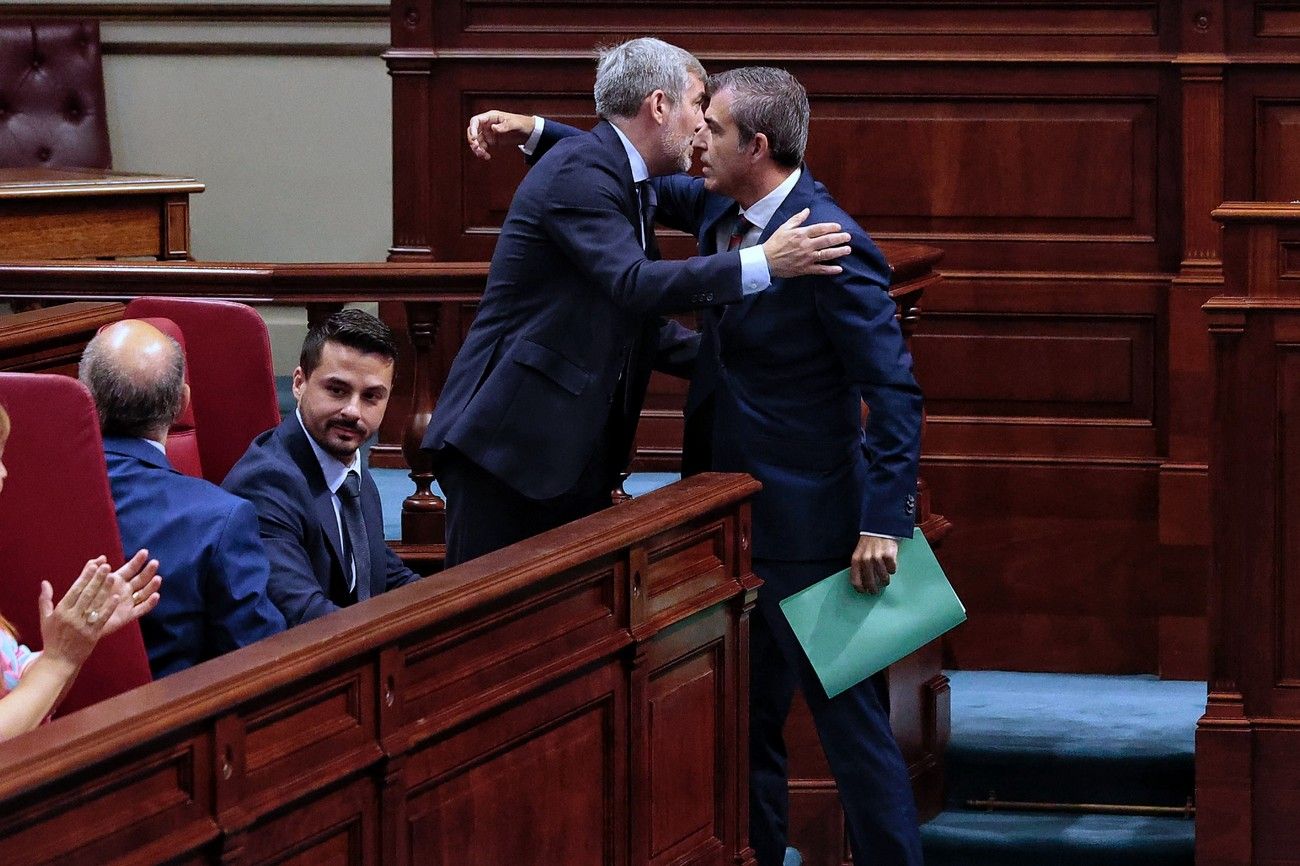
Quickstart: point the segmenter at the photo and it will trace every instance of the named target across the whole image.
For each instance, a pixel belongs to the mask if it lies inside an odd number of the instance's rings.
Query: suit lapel
[[[788,220],[802,209],[811,205],[813,199],[814,183],[806,164],[801,167],[801,174],[794,186],[763,228],[758,243],[764,243]],[[780,280],[774,278],[768,290],[751,295],[724,310],[718,325],[724,329],[734,328],[764,296],[767,291],[771,291],[779,287]],[[814,218],[810,216],[805,225],[813,222]]]
[[[319,463],[296,416],[291,414],[282,424],[280,430],[288,453],[306,479],[312,500],[313,512],[329,544],[332,555],[341,568],[343,567],[342,545],[333,504],[333,495],[326,485]]]
[[[720,251],[717,242],[717,230],[724,220],[734,220],[740,209],[733,200],[719,196],[710,196],[707,201],[698,240],[700,255],[711,255]]]
[[[639,200],[627,154],[621,140],[611,124],[607,121],[602,121],[593,128],[592,132],[615,156],[620,169],[621,178],[624,188],[623,212],[637,231],[637,237],[640,237],[640,221]]]

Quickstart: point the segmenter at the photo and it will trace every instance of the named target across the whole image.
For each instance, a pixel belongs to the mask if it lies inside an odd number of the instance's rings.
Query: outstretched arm
[[[495,110],[490,110],[471,117],[466,133],[467,140],[472,152],[479,158],[486,161],[491,159],[491,151],[499,144],[503,146],[524,144],[533,133],[535,122],[533,116],[512,113]]]

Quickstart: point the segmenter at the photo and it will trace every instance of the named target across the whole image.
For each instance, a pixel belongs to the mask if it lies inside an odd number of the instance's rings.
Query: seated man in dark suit
[[[164,452],[168,430],[189,399],[182,352],[174,340],[142,320],[124,320],[105,329],[88,343],[80,367],[80,378],[93,395],[100,418],[111,490],[124,549],[148,548],[167,577],[167,590],[157,607],[140,621],[153,675],[160,678],[284,630],[284,620],[267,596],[268,560],[259,539],[253,506],[201,478],[188,477],[173,469]]]
[[[271,561],[270,596],[291,627],[418,579],[385,544],[380,498],[375,483],[363,468],[359,448],[380,427],[391,392],[397,347],[390,329],[376,318],[358,310],[342,310],[308,332],[293,379],[293,392],[299,404],[294,415],[256,438],[222,483],[226,489],[255,503],[263,539]]]
[[[687,403],[684,469],[748,472],[764,484],[753,504],[753,571],[764,580],[751,626],[750,839],[760,866],[780,866],[785,852],[789,794],[783,728],[795,688],[802,688],[839,790],[855,864],[910,866],[922,863],[916,813],[906,766],[890,729],[883,675],[828,699],[779,607],[780,600],[847,566],[856,589],[879,593],[896,569],[898,539],[912,538],[923,401],[889,293],[890,269],[877,247],[803,164],[810,110],[804,88],[785,70],[749,66],[712,77],[704,128],[694,138],[705,176],[674,175],[653,179],[661,222],[696,235],[701,255],[762,243],[792,214],[810,208],[812,220],[839,223],[851,237],[852,254],[838,260],[839,274],[773,280],[771,289],[728,307],[701,310],[702,335]],[[541,149],[582,132],[547,120],[539,132],[532,117],[487,111],[470,122],[470,143],[479,153],[492,137],[524,139]],[[861,401],[871,407],[867,426],[861,424]]]

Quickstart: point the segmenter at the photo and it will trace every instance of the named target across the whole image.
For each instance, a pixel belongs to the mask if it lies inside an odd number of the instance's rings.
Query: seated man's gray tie
[[[360,478],[357,472],[349,471],[337,491],[344,530],[344,564],[345,580],[349,577],[347,560],[351,560],[355,581],[348,591],[350,599],[356,599],[356,587],[363,584],[369,586],[371,565],[370,560],[368,535],[361,509],[360,496]]]

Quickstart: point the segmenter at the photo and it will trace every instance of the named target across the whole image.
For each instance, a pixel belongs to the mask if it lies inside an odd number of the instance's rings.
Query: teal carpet
[[[1193,793],[1194,727],[1205,706],[1206,683],[1163,681],[1147,676],[1067,675],[986,671],[951,671],[952,733],[947,757],[948,809],[922,828],[927,866],[1127,866],[1133,864],[1192,866],[1195,823],[1183,817],[1084,814],[1068,811],[983,811],[968,804],[973,798],[1042,803],[1184,806]]]

